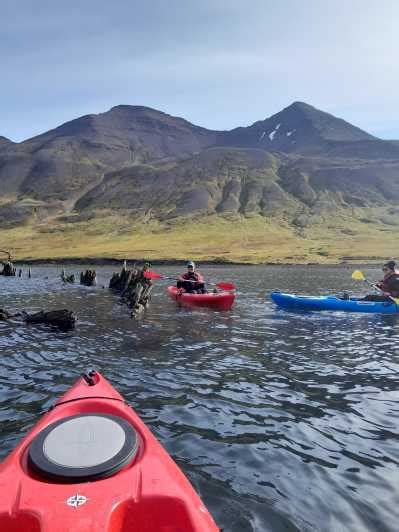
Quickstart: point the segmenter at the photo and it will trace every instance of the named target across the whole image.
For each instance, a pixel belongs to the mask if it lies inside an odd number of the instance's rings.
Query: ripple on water
[[[232,312],[222,313],[178,308],[167,297],[161,285],[156,285],[152,303],[145,316],[136,322],[130,319],[128,310],[110,293],[100,287],[111,277],[112,269],[99,267],[99,287],[62,286],[58,277],[60,270],[50,267],[34,268],[32,280],[0,279],[1,307],[12,309],[70,308],[79,315],[76,330],[64,334],[47,328],[21,326],[18,322],[0,323],[0,416],[2,440],[1,456],[5,456],[21,436],[86,367],[97,367],[122,392],[187,474],[222,528],[228,532],[273,531],[396,531],[399,511],[397,503],[399,418],[398,380],[399,370],[399,321],[396,316],[294,313],[277,310],[265,296],[274,288],[309,293],[336,293],[351,285],[350,272],[342,268],[213,267],[203,269],[209,278],[234,280],[240,288],[237,304]],[[169,269],[159,268],[167,274],[176,273]]]

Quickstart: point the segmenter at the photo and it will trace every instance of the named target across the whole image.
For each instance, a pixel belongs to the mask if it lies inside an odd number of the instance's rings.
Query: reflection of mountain
[[[296,102],[270,118],[230,131],[211,131],[149,108],[132,106],[118,106],[105,113],[81,117],[50,131],[21,143],[14,143],[0,136],[0,224],[10,226],[29,221],[40,221],[73,212],[92,217],[103,211],[118,213],[122,211],[135,219],[144,217],[159,221],[209,215],[261,216],[273,219],[282,215],[293,228],[312,226],[316,217],[340,210],[351,212],[356,208],[382,207],[379,223],[393,225],[397,223],[397,204],[399,197],[399,141],[381,141],[344,121],[304,103]]]

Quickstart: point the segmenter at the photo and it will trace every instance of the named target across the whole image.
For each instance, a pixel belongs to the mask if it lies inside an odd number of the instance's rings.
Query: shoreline
[[[128,257],[124,259],[99,257],[79,257],[69,258],[64,258],[16,259],[12,258],[12,261],[15,267],[24,265],[28,266],[41,265],[57,265],[61,266],[74,265],[82,265],[107,266],[109,265],[122,266],[125,260],[131,266],[135,263],[141,265],[147,262],[152,265],[159,266],[180,265],[185,265],[187,261],[179,259],[156,259],[130,258]],[[222,259],[193,259],[202,266],[208,265],[223,266],[274,266],[278,267],[317,266],[330,267],[345,266],[349,267],[362,266],[364,267],[377,265],[387,260],[386,258],[374,258],[369,261],[359,261],[355,259],[351,261],[323,262],[275,262],[271,261],[259,262],[254,262],[230,261]]]

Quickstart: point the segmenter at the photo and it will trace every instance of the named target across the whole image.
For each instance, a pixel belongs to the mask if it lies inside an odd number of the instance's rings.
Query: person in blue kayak
[[[364,298],[364,300],[373,301],[389,301],[391,296],[395,298],[399,297],[399,272],[396,268],[396,263],[393,259],[383,265],[382,270],[384,275],[383,279],[374,285],[381,290],[382,294],[380,295],[369,295]]]
[[[194,261],[188,261],[187,266],[187,272],[179,277],[177,281],[177,288],[182,289],[186,292],[191,293],[206,293],[204,281],[203,277],[200,273],[195,271],[196,267]]]
[[[375,285],[385,294],[394,297],[399,297],[399,273],[396,268],[396,262],[391,260],[384,264],[382,269],[384,274],[384,278]]]

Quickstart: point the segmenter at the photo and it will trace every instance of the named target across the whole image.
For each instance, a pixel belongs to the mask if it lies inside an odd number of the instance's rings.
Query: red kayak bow
[[[0,484],[2,496],[0,503],[0,530],[6,532],[216,532],[218,528],[188,480],[133,410],[126,404],[122,397],[99,373],[92,371],[80,379],[37,424],[0,466]]]

